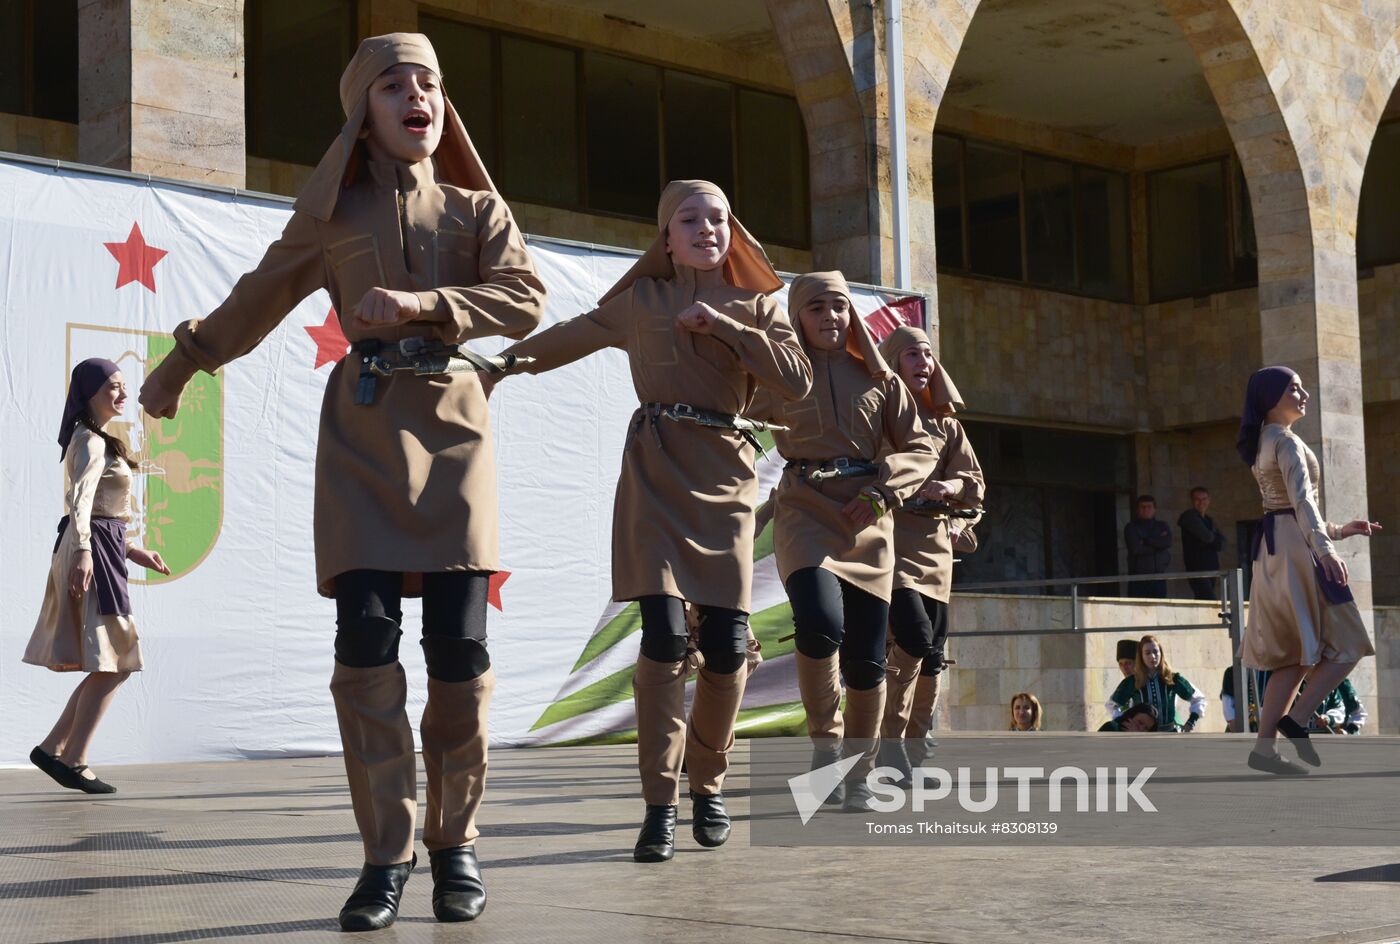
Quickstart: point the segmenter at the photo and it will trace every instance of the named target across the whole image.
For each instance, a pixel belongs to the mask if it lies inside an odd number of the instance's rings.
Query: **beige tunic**
[[[130,615],[98,613],[98,592],[93,585],[77,601],[68,593],[69,577],[78,552],[91,549],[91,518],[100,516],[130,522],[131,471],[125,461],[109,453],[105,441],[80,423],[75,429],[65,457],[65,469],[69,484],[64,505],[70,519],[52,560],[41,611],[22,661],[60,671],[107,672],[140,671],[142,660],[135,623]]]
[[[785,399],[803,396],[811,383],[811,367],[784,312],[771,297],[728,285],[698,287],[693,269],[677,265],[675,280],[640,279],[593,311],[553,326],[507,350],[537,359],[524,370],[535,374],[560,367],[604,348],[615,347],[628,353],[635,390],[640,402],[680,403],[728,414],[746,414],[758,383]],[[753,448],[736,432],[651,417],[638,410],[630,424],[615,498],[612,549],[613,598],[620,602],[650,595],[668,595],[696,604],[750,611],[756,484]],[[679,329],[674,317],[698,299],[722,314],[710,336]]]
[[[1248,621],[1240,651],[1241,660],[1251,668],[1271,670],[1293,665],[1312,665],[1321,661],[1350,662],[1375,653],[1355,602],[1332,604],[1323,597],[1314,568],[1313,553],[1320,557],[1335,553],[1332,541],[1340,538],[1340,527],[1323,520],[1317,504],[1318,463],[1312,450],[1292,431],[1276,423],[1263,426],[1253,472],[1259,486],[1265,512],[1293,508],[1294,516],[1281,515],[1274,518],[1275,547],[1272,555],[1262,543],[1253,565]]]
[[[210,372],[253,349],[305,296],[325,286],[349,341],[425,336],[452,343],[496,335],[523,336],[540,322],[545,292],[505,201],[493,191],[470,191],[437,182],[431,159],[419,163],[367,162],[367,171],[341,194],[329,223],[298,211],[255,270],[240,278],[226,302],[205,319],[177,329],[178,348],[158,369],[162,385],[183,384],[197,367]],[[496,475],[487,401],[473,372],[420,377],[404,371],[378,380],[373,405],[354,405],[359,365],[352,353],[334,367],[323,398],[316,466],[315,541],[318,588],[326,596],[334,594],[334,577],[353,568],[406,572],[404,593],[417,596],[425,572],[499,569]],[[373,286],[418,293],[424,312],[408,324],[371,329],[354,319],[355,306]]]
[[[895,543],[897,558],[894,586],[898,589],[915,589],[922,595],[947,603],[951,594],[954,545],[950,531],[955,522],[967,539],[960,549],[975,548],[975,539],[968,530],[975,524],[975,520],[923,517],[901,510],[894,515]],[[964,429],[955,418],[936,415],[921,407],[920,417],[940,446],[936,469],[920,487],[935,481],[955,481],[961,487],[948,498],[952,505],[968,508],[979,508],[985,496],[985,482],[979,462]]]
[[[782,581],[798,570],[818,566],[887,602],[891,597],[894,563],[894,516],[887,513],[871,525],[859,529],[841,510],[868,484],[881,488],[891,509],[912,497],[937,462],[935,442],[919,420],[914,400],[897,376],[873,377],[863,362],[846,351],[808,350],[813,366],[813,389],[803,400],[764,410],[789,431],[774,433],[778,450],[788,460],[828,460],[842,457],[879,462],[879,474],[809,482],[795,468],[786,470],[775,491],[773,512],[775,556]]]

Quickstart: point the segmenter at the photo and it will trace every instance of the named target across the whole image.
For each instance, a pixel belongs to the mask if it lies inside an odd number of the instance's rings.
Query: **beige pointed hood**
[[[841,294],[848,300],[851,317],[846,348],[851,355],[862,361],[872,376],[882,378],[890,375],[892,371],[877,347],[868,327],[856,309],[847,281],[839,270],[804,274],[793,280],[788,297],[788,309],[790,318],[801,336],[799,313],[816,296],[828,292]]]
[[[939,361],[935,358],[932,376],[928,385],[918,396],[922,403],[936,415],[950,415],[965,406],[955,385]],[[921,329],[907,325],[897,328],[887,336],[881,344],[879,350],[889,364],[897,367],[900,354],[909,347],[919,343],[930,344],[929,336]]]
[[[675,269],[666,247],[666,229],[672,217],[684,201],[697,194],[711,194],[721,199],[729,213],[731,236],[730,250],[723,263],[725,279],[730,285],[768,294],[778,290],[783,285],[760,243],[752,237],[733,213],[726,195],[717,185],[704,180],[681,180],[670,182],[662,192],[658,207],[658,236],[632,267],[599,300],[600,305],[623,292],[640,278],[670,279],[675,277]]]
[[[442,75],[436,54],[428,38],[420,33],[393,33],[364,39],[341,76],[339,88],[341,103],[347,119],[338,136],[328,149],[295,202],[294,209],[324,221],[331,220],[341,189],[355,177],[361,157],[357,144],[366,117],[368,90],[375,79],[388,69],[403,63],[423,65]],[[441,141],[432,158],[440,181],[470,190],[495,190],[494,185],[479,157],[456,110],[444,93],[444,117]]]

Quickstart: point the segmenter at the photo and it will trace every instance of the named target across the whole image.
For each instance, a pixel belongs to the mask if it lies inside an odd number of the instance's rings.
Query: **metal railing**
[[[1144,575],[1080,578],[1062,578],[957,584],[952,588],[955,594],[1052,587],[1068,587],[1072,621],[1068,627],[1051,627],[1042,629],[950,631],[949,637],[1038,636],[1046,635],[1141,634],[1152,631],[1210,630],[1227,629],[1230,636],[1237,717],[1244,727],[1248,725],[1249,690],[1258,688],[1253,672],[1244,671],[1238,657],[1244,626],[1244,571],[1238,568],[1231,570],[1197,571]],[[1217,622],[1188,624],[1161,624],[1103,627],[1085,627],[1082,620],[1080,586],[1118,584],[1128,580],[1176,581],[1206,578],[1220,580],[1221,590]],[[1127,598],[1142,602],[1156,602],[1156,598]]]

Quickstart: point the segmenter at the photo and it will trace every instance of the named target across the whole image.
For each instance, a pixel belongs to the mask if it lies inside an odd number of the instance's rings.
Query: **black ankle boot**
[[[1251,751],[1247,761],[1248,766],[1254,769],[1280,776],[1308,776],[1307,768],[1292,762],[1276,754],[1264,754]]]
[[[645,817],[634,850],[634,860],[638,862],[661,862],[670,860],[674,853],[674,841],[677,818],[677,806],[673,804],[647,804]]]
[[[486,904],[486,894],[474,845],[429,852],[433,882],[433,911],[439,922],[460,922],[473,920],[481,914]]]
[[[381,929],[390,926],[396,919],[403,889],[417,862],[416,853],[409,862],[384,866],[365,863],[355,887],[339,914],[339,921],[342,931],[364,931]]]
[[[873,798],[873,794],[864,778],[846,782],[845,800],[842,808],[843,812],[852,813],[866,813],[873,812],[869,804]]]
[[[722,794],[704,795],[691,791],[690,795],[693,805],[692,829],[694,838],[699,845],[709,848],[721,846],[727,841],[731,832],[731,820],[725,808]]]
[[[841,759],[840,749],[835,747],[829,749],[819,747],[814,748],[810,764],[809,770],[815,770],[832,765]],[[846,787],[844,781],[838,783],[822,805],[828,806],[841,807],[846,795]]]
[[[1307,729],[1285,714],[1277,724],[1278,732],[1284,734],[1294,746],[1301,760],[1314,767],[1320,767],[1322,763],[1321,759],[1315,748],[1311,743]]]
[[[877,757],[877,767],[888,767],[898,771],[903,778],[897,782],[907,785],[912,781],[912,765],[910,756],[906,749],[905,742],[902,738],[894,738],[886,739],[882,738],[879,747]]]

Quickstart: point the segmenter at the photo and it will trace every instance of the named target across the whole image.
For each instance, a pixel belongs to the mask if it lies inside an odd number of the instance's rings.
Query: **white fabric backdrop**
[[[149,338],[214,308],[281,230],[291,210],[284,203],[74,169],[0,161],[0,477],[0,577],[5,616],[0,629],[0,766],[21,764],[52,723],[80,675],[52,673],[20,662],[40,604],[65,487],[55,437],[71,364],[94,354],[119,359],[132,394],[124,417],[138,446],[145,433],[135,404]],[[204,559],[172,581],[131,587],[146,665],[121,691],[97,738],[93,757],[110,764],[334,752],[340,745],[328,691],[335,606],[314,591],[311,530],[315,430],[329,364],[315,367],[317,342],[307,330],[325,323],[330,300],[322,291],[304,301],[255,351],[222,370],[222,456],[200,468],[159,470],[189,489],[221,488],[222,511],[218,533]],[[493,743],[516,744],[550,739],[548,731],[529,730],[569,678],[582,649],[608,610],[611,505],[625,427],[636,402],[622,353],[609,351],[544,376],[505,381],[491,400],[499,463],[504,609],[490,611],[490,646],[499,681],[492,710]],[[584,312],[633,261],[630,253],[532,240],[532,255],[549,289],[546,324]],[[417,605],[407,600],[402,652],[410,680],[410,717],[420,715],[424,688]],[[142,534],[163,526],[168,540],[185,540],[188,522],[163,520],[144,505],[146,475],[137,475],[135,497]],[[875,293],[861,292],[857,307],[868,315],[885,301]],[[135,223],[146,245],[167,253],[153,262],[130,237]],[[567,736],[587,736],[591,725],[575,722]]]

